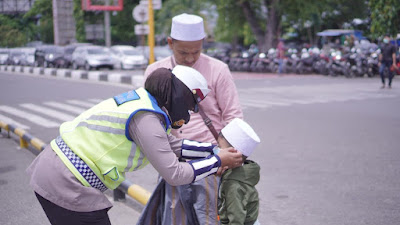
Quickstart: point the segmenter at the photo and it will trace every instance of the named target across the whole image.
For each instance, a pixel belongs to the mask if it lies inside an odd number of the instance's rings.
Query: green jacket
[[[260,166],[255,162],[250,160],[246,160],[243,166],[228,170],[222,175],[218,199],[218,211],[220,218],[221,224],[237,225],[252,224],[257,220],[258,214],[259,202],[258,193],[255,186],[259,181],[260,177]]]

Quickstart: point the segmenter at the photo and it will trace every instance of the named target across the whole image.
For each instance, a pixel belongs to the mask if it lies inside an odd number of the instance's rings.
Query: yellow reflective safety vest
[[[60,136],[51,142],[52,147],[65,164],[83,185],[95,187],[103,191],[108,188],[115,189],[121,182],[125,180],[125,172],[137,170],[142,168],[149,163],[147,158],[133,141],[129,135],[128,126],[131,119],[137,112],[144,111],[154,112],[162,115],[164,119],[164,123],[166,132],[170,133],[170,121],[167,115],[160,109],[155,98],[148,93],[144,88],[140,88],[103,101],[84,112],[73,120],[68,122],[63,123],[60,127]],[[100,188],[96,182],[100,183],[105,189]]]

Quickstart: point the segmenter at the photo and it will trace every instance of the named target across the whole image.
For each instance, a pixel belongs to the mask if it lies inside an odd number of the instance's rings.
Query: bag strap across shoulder
[[[218,133],[212,123],[212,122],[205,113],[200,105],[199,106],[199,113],[201,116],[204,122],[213,135],[216,141],[217,139],[218,141],[218,135],[219,137]]]
[[[201,116],[204,122],[213,135],[216,141],[218,140],[218,133],[212,123],[212,122],[205,113],[200,105],[199,106],[199,113]],[[171,64],[173,69],[175,66],[175,62],[174,64],[173,56],[170,56]]]

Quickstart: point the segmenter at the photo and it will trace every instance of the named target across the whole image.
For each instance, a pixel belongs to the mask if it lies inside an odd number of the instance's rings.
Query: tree
[[[155,15],[154,19],[155,23],[155,31],[158,37],[160,37],[156,39],[164,40],[169,35],[171,27],[172,19],[173,17],[182,13],[195,14],[200,16],[205,19],[203,20],[206,25],[210,16],[207,11],[213,4],[206,1],[184,0],[168,0],[163,2],[162,8],[159,10],[155,10]]]
[[[35,18],[39,18],[39,23],[36,29],[36,30],[39,34],[41,42],[42,41],[45,43],[54,43],[53,22],[52,0],[36,0],[32,8],[25,14],[23,18],[26,19]]]
[[[25,34],[25,33],[21,28],[20,24],[17,22],[20,20],[16,20],[3,15],[0,15],[0,46],[9,47],[18,47],[23,45],[27,43],[28,38]]]
[[[399,32],[400,28],[400,2],[397,0],[370,0],[369,5],[371,12],[371,31],[372,35],[376,38],[388,34],[394,36]]]
[[[133,0],[124,0],[124,6],[123,10],[118,12],[112,13],[111,20],[111,30],[112,42],[115,43],[137,45],[137,36],[134,31],[134,28],[137,23],[132,17],[132,11],[135,6],[139,3],[139,0],[131,1]]]

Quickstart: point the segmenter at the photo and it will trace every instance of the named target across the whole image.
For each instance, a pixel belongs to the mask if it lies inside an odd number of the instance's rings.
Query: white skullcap
[[[260,142],[260,140],[258,136],[248,123],[239,118],[235,118],[222,129],[221,132],[225,139],[237,150],[247,157],[250,156],[253,151]]]
[[[182,41],[196,41],[204,39],[206,35],[205,34],[204,29],[203,20],[201,17],[194,15],[183,13],[172,18],[171,34],[171,38]]]
[[[193,68],[181,65],[176,65],[172,71],[173,74],[180,80],[192,91],[196,91],[196,94],[200,97],[200,101],[204,99],[210,91],[208,88],[207,82],[203,75],[199,72]]]

